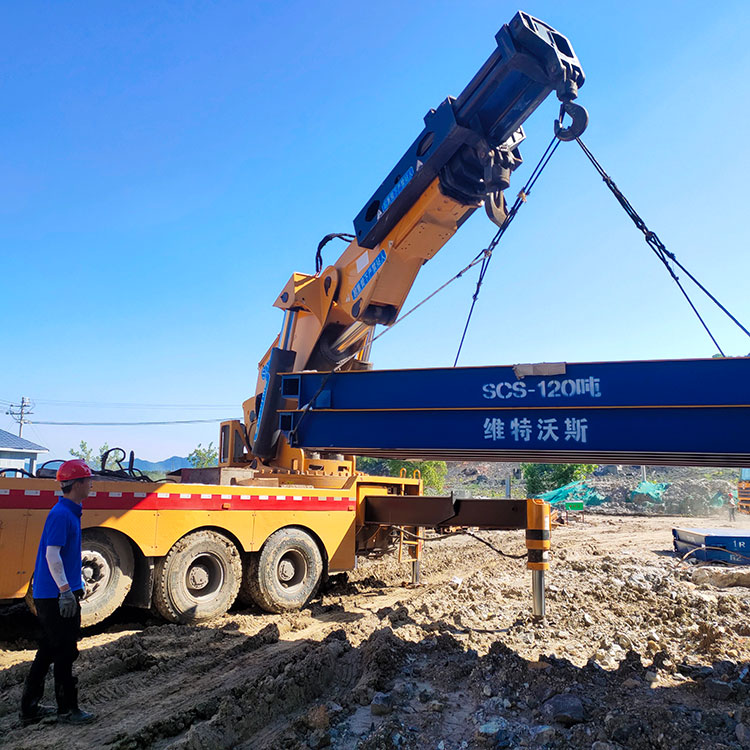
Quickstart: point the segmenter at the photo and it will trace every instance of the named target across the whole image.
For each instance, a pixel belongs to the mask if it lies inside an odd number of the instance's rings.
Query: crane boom
[[[489,218],[499,225],[507,216],[503,191],[510,186],[510,173],[522,162],[519,146],[525,137],[522,124],[553,90],[573,119],[577,135],[584,131],[587,119],[584,108],[572,104],[586,78],[569,41],[555,29],[521,11],[495,35],[496,48],[457,98],[449,97],[425,115],[422,130],[354,219],[355,238],[335,262],[315,274],[294,273],[273,304],[285,312],[280,334],[261,361],[255,395],[243,404],[244,422],[233,420],[221,424],[219,465],[252,468],[269,473],[316,470],[341,474],[353,471],[352,460],[311,457],[301,450],[291,448],[278,429],[278,412],[284,408],[280,376],[281,372],[369,369],[369,349],[375,325],[393,325],[422,265],[437,253],[476,209],[484,204]]]

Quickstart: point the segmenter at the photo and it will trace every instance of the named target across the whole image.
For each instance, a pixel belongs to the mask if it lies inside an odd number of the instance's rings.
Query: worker
[[[55,713],[55,709],[41,704],[46,676],[50,666],[54,663],[54,679],[58,722],[74,724],[88,723],[94,719],[94,715],[78,708],[77,680],[73,675],[73,664],[78,656],[77,642],[81,626],[80,603],[83,592],[81,569],[81,526],[82,504],[91,492],[92,471],[82,459],[63,462],[56,474],[63,494],[47,515],[37,555],[33,579],[33,597],[40,629],[39,646],[25,683],[21,701],[20,719],[23,725],[27,726]]]
[[[730,523],[731,522],[735,521],[736,515],[736,503],[732,492],[730,490],[729,495],[728,507],[729,519]]]

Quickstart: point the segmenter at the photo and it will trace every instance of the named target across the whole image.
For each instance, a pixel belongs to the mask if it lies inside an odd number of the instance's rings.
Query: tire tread
[[[248,555],[245,573],[243,577],[243,596],[249,597],[262,609],[271,613],[281,613],[299,609],[316,595],[323,577],[323,559],[317,544],[310,534],[301,529],[293,528],[283,528],[270,535],[259,552]],[[272,567],[274,550],[279,546],[291,540],[306,546],[311,553],[317,570],[317,577],[312,588],[302,600],[297,598],[284,601],[275,596],[266,583],[276,577]]]
[[[232,541],[220,533],[206,530],[189,533],[174,544],[167,554],[156,562],[152,602],[155,609],[163,618],[171,622],[193,622],[210,619],[226,612],[236,598],[242,578],[242,565],[239,552]],[[226,549],[225,561],[227,569],[225,585],[229,585],[228,603],[223,612],[216,611],[208,614],[188,617],[175,606],[169,594],[169,576],[172,565],[176,557],[193,545],[199,545],[206,542],[217,543]]]

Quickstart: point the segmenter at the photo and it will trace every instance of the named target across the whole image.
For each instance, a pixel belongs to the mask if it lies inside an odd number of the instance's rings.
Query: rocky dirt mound
[[[586,480],[586,485],[605,498],[604,505],[590,509],[596,513],[623,514],[669,514],[698,516],[727,514],[720,498],[726,499],[732,490],[736,495],[739,469],[680,467],[647,467],[647,481],[655,483],[663,483],[668,486],[657,502],[647,494],[638,494],[637,490],[643,478],[641,466],[601,465]],[[449,462],[445,486],[446,492],[451,490],[476,496],[505,496],[507,477],[511,479],[512,497],[527,497],[525,485],[521,477],[520,464],[478,463]]]

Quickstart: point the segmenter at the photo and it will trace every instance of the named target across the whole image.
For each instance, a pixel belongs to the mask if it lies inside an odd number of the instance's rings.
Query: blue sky
[[[0,407],[27,395],[35,404],[33,420],[44,421],[138,421],[234,417],[254,388],[257,364],[280,327],[281,313],[270,305],[293,271],[312,272],[317,241],[329,231],[351,231],[352,219],[419,132],[426,110],[459,93],[491,51],[496,31],[518,8],[504,2],[385,2],[6,3],[0,9],[0,139],[0,244],[4,341],[0,356]],[[747,239],[748,97],[750,6],[742,2],[562,3],[530,0],[523,8],[569,36],[588,78],[579,98],[591,115],[585,141],[666,246],[744,322],[750,321],[750,257]],[[563,144],[495,255],[460,359],[462,365],[712,356],[715,350],[677,289],[574,144]],[[453,362],[476,277],[465,278],[376,343],[372,358],[378,368],[446,366]],[[154,461],[216,440],[217,424],[158,427],[64,427],[28,425],[23,434],[61,458],[77,443],[120,445]],[[493,226],[479,211],[423,270],[406,305],[416,302],[461,268],[493,235]],[[527,123],[524,159],[511,190],[519,188],[551,137],[556,102],[550,98]],[[748,354],[750,341],[695,294],[726,353]],[[17,433],[17,425],[1,409],[0,428]]]

